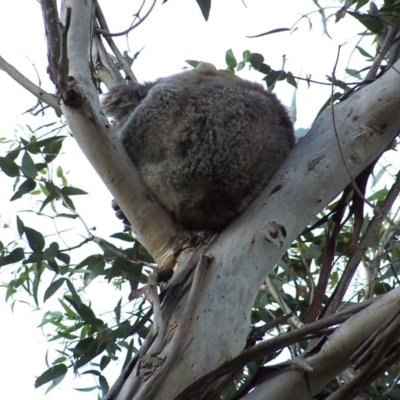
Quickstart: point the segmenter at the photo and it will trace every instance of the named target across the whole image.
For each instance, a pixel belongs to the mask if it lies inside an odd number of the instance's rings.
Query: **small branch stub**
[[[281,224],[275,221],[269,221],[267,224],[263,225],[260,231],[260,235],[262,235],[265,240],[274,245],[278,248],[282,248],[284,244],[287,234],[285,227]]]

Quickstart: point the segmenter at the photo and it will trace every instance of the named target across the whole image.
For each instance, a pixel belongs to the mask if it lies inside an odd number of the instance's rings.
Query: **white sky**
[[[313,28],[311,32],[305,19],[298,24],[298,29],[293,35],[286,32],[255,39],[246,39],[245,35],[253,35],[278,28],[291,27],[301,14],[316,10],[312,0],[257,0],[213,0],[209,22],[205,22],[194,0],[169,0],[165,5],[158,5],[149,19],[129,35],[128,43],[125,38],[119,40],[120,50],[129,50],[131,55],[145,47],[133,67],[135,75],[142,81],[179,72],[186,65],[184,59],[191,59],[212,62],[219,68],[225,68],[225,51],[231,47],[239,62],[243,50],[263,53],[266,63],[275,69],[281,69],[283,54],[288,58],[285,69],[300,75],[311,74],[314,79],[321,80],[332,71],[337,56],[338,44],[348,43],[343,47],[337,70],[338,78],[348,63],[350,68],[357,68],[362,60],[357,52],[349,62],[349,56],[359,38],[356,34],[363,29],[350,16],[338,25],[331,24],[329,30],[333,40],[328,39],[323,33],[320,16],[317,12],[312,15]],[[86,393],[77,392],[73,388],[95,385],[91,379],[74,379],[70,372],[62,384],[45,396],[42,388],[35,390],[33,386],[34,378],[47,368],[44,362],[45,353],[49,346],[37,326],[43,315],[42,311],[31,312],[32,308],[22,303],[16,304],[15,312],[11,314],[10,305],[2,301],[5,291],[0,289],[0,312],[2,327],[0,335],[0,398],[28,398],[32,400],[45,399],[97,399],[97,391]],[[40,4],[35,1],[10,1],[0,5],[0,55],[36,83],[38,74],[46,90],[52,93],[52,86],[47,78],[46,69],[47,64],[44,32],[41,22]],[[121,225],[114,217],[109,205],[111,197],[71,139],[66,146],[67,153],[61,162],[71,184],[89,191],[90,195],[75,201],[88,226],[97,226],[97,234],[106,236],[120,229]],[[21,114],[35,104],[35,99],[0,71],[0,86],[3,92],[0,98],[1,128],[0,137],[13,137],[16,125],[39,126],[54,119],[54,114],[50,112],[47,116],[34,118]],[[306,83],[300,83],[297,95],[297,127],[307,128],[311,124],[316,113],[329,96],[331,87],[314,85],[308,90]],[[101,4],[112,32],[127,29],[141,1],[135,0],[102,0]],[[11,180],[0,174],[0,223],[8,222],[15,227],[15,212],[27,205],[17,201],[11,204],[7,201],[12,196]],[[291,105],[295,88],[281,82],[276,89],[277,94],[287,106]],[[90,289],[94,297],[104,296],[105,286],[100,284]],[[261,75],[244,71],[240,76],[255,80],[260,79]],[[78,243],[83,231],[73,232]],[[116,376],[106,375],[111,386]],[[114,298],[110,303],[110,309],[116,304]],[[4,233],[0,232],[0,241],[5,239]],[[116,375],[121,365],[114,369]],[[6,280],[0,275],[0,282]],[[331,3],[320,1],[322,5]],[[23,219],[30,217],[25,213]]]

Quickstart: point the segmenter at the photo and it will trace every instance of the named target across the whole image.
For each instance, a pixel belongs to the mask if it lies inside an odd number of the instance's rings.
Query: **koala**
[[[285,108],[273,93],[265,90],[261,85],[244,80],[230,73],[209,68],[183,72],[151,83],[137,84],[125,84],[114,87],[105,96],[102,103],[105,114],[113,118],[118,128],[118,135],[125,149],[137,167],[145,184],[156,199],[171,215],[173,219],[187,229],[198,231],[205,230],[220,231],[244,210],[266,185],[284,161],[295,142],[293,126]]]

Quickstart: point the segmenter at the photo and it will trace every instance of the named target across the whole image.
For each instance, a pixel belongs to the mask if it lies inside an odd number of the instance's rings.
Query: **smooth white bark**
[[[97,90],[93,84],[88,62],[92,11],[93,4],[91,1],[83,2],[79,0],[65,0],[65,8],[71,8],[71,21],[68,33],[67,55],[68,59],[68,84],[72,92],[80,97],[76,106],[63,102],[61,104],[62,111],[74,136],[82,150],[116,200],[136,231],[139,239],[142,243],[152,254],[161,267],[170,268],[175,264],[173,240],[183,233],[172,222],[170,217],[153,198],[144,185],[138,172],[119,141],[114,135],[107,119],[102,115]]]

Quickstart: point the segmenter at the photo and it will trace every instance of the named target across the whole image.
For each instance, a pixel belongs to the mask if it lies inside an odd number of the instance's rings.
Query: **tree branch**
[[[58,25],[59,18],[57,10],[57,0],[41,0],[40,2],[42,11],[42,15],[44,23],[47,40],[48,55],[49,67],[49,74],[52,81],[56,84],[57,82],[57,72],[58,64],[60,60],[60,44],[61,40]]]
[[[399,172],[394,183],[388,193],[380,208],[381,213],[374,215],[373,219],[370,221],[357,247],[357,248],[348,261],[341,278],[332,295],[329,300],[327,305],[324,311],[324,315],[330,315],[335,311],[342,300],[354,274],[361,260],[372,241],[373,241],[382,225],[383,219],[382,214],[387,214],[400,193],[400,172]]]
[[[364,341],[369,339],[372,333],[380,328],[390,318],[396,316],[396,323],[398,322],[400,305],[400,286],[378,299],[371,305],[345,322],[331,335],[318,353],[306,359],[313,368],[313,372],[306,372],[297,368],[291,367],[262,383],[251,392],[243,398],[247,400],[257,400],[263,398],[270,400],[279,400],[289,398],[293,395],[293,388],[296,387],[296,400],[308,400],[343,370],[349,366],[351,356]],[[387,335],[393,334],[392,326],[390,326]],[[398,328],[394,337],[400,337]],[[343,397],[331,397],[338,399]]]
[[[61,49],[61,54],[65,53],[63,66],[68,65],[67,74],[58,74],[61,80],[59,84],[62,98],[61,108],[70,128],[83,152],[100,176],[135,229],[139,240],[149,251],[156,260],[161,268],[170,269],[175,263],[175,255],[182,244],[180,239],[185,232],[173,223],[170,216],[153,198],[144,185],[138,172],[119,141],[111,131],[108,120],[102,115],[97,92],[92,82],[88,59],[92,22],[92,3],[78,0],[65,0],[64,15],[69,8],[71,11],[70,24],[65,24],[67,43],[66,49]]]
[[[134,22],[138,17],[140,21],[135,24],[133,21],[132,26],[131,26],[127,29],[121,32],[115,33],[110,33],[107,24],[105,23],[105,19],[102,13],[98,15],[99,22],[103,29],[99,29],[95,30],[99,33],[100,33],[106,37],[112,37],[125,35],[127,34],[144,22],[150,14],[154,7],[156,3],[156,0],[152,0],[152,4],[150,8],[144,16],[141,19],[139,15],[143,6],[145,2],[145,0],[144,0],[142,5],[139,10],[135,15]]]
[[[45,102],[59,113],[61,113],[61,109],[57,99],[54,95],[48,93],[28,79],[2,57],[0,55],[0,69],[6,72],[9,76],[23,87],[41,101]]]
[[[138,82],[132,71],[126,60],[122,55],[112,39],[111,35],[107,34],[109,31],[107,23],[103,13],[97,0],[95,2],[96,16],[101,27],[105,38],[111,49],[115,55],[122,69],[125,73],[129,80],[133,82]],[[152,7],[149,12],[154,8]]]

